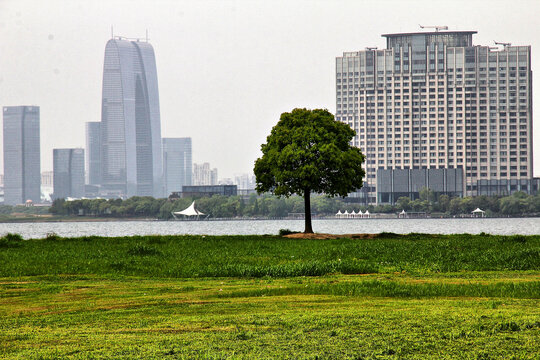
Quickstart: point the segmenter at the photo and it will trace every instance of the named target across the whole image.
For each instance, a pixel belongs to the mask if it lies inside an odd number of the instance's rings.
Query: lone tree
[[[262,157],[256,160],[254,170],[256,178],[256,189],[258,193],[271,192],[279,197],[283,196],[288,197],[295,193],[304,197],[305,211],[305,233],[313,233],[311,219],[310,197],[311,193],[323,193],[331,197],[338,195],[344,197],[349,193],[362,187],[362,178],[365,173],[361,166],[365,158],[358,148],[351,146],[350,143],[355,133],[348,125],[334,120],[334,116],[326,110],[318,109],[313,110],[303,109],[295,109],[290,113],[283,113],[267,138],[267,143],[261,145]]]

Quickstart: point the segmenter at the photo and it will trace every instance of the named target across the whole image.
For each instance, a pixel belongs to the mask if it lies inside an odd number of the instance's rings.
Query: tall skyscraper
[[[178,192],[182,191],[182,186],[192,185],[192,142],[191,138],[163,138],[163,159],[165,195],[169,195],[174,191]]]
[[[85,164],[84,150],[80,148],[67,149],[53,149],[53,184],[54,188],[53,193],[53,199],[70,197],[79,198],[83,197],[85,192],[85,179],[84,162]]]
[[[40,110],[38,106],[9,106],[3,108],[4,185],[4,204],[11,205],[24,204],[27,200],[31,200],[35,203],[41,202],[40,184],[41,180],[40,157]]]
[[[204,163],[202,164],[193,164],[193,185],[218,185],[218,173],[217,168],[210,169],[210,163]]]
[[[488,46],[473,45],[473,35],[476,31],[437,31],[383,35],[387,43],[386,49],[367,48],[363,51],[347,52],[336,58],[336,118],[350,125],[357,133],[352,145],[359,146],[366,156],[366,174],[364,194],[368,203],[388,202],[388,199],[377,198],[378,186],[377,171],[384,169],[462,169],[465,195],[503,195],[520,190],[530,192],[533,174],[533,136],[531,46],[513,46],[509,44],[496,48]]]
[[[101,184],[101,122],[86,122],[86,161],[86,184],[97,185]]]
[[[102,99],[101,146],[102,188],[106,193],[129,197],[133,195],[163,197],[162,174],[162,157],[159,100],[157,74],[154,51],[151,45],[144,41],[130,41],[118,37],[108,41],[105,50]]]

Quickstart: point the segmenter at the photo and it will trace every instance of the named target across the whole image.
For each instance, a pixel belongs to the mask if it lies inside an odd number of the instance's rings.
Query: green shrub
[[[21,235],[14,233],[8,233],[1,238],[0,239],[0,248],[9,248],[20,247],[22,244],[23,239]]]
[[[289,229],[280,229],[279,232],[279,236],[283,236],[292,234],[299,233],[298,231],[293,231]]]

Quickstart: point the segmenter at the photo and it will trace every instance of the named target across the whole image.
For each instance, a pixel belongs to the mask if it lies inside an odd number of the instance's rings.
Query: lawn
[[[269,358],[314,359],[540,359],[540,237],[471,235],[436,236],[416,234],[405,236],[384,234],[374,239],[299,240],[260,236],[242,237],[160,236],[125,238],[46,239],[23,241],[11,238],[0,244],[0,358],[41,359],[69,358],[242,359]]]

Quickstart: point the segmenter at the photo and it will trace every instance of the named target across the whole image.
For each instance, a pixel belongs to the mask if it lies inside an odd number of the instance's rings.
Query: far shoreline
[[[190,219],[162,219],[143,217],[115,218],[107,217],[88,217],[84,216],[76,217],[57,217],[37,216],[35,217],[18,217],[8,218],[0,220],[0,224],[27,223],[50,223],[105,222],[205,222],[228,221],[271,221],[275,220],[292,221],[304,221],[304,218],[294,217],[273,218],[269,217],[264,218],[260,217],[256,218],[224,218]],[[336,218],[331,216],[317,217],[312,217],[312,221],[332,220],[348,222],[353,221],[392,220],[423,220],[458,219],[462,220],[471,219],[504,219],[513,218],[517,219],[526,218],[539,218],[540,214],[536,214],[519,216],[499,216],[479,217],[467,216],[463,214],[459,216],[436,216],[414,217],[380,216],[373,214],[371,218]]]

